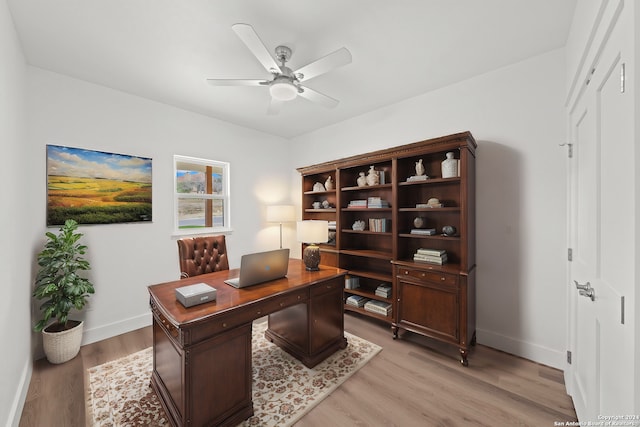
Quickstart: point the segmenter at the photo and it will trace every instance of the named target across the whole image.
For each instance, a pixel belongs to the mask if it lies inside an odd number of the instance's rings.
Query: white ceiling
[[[283,137],[290,138],[563,46],[567,38],[576,0],[143,0],[7,0],[28,62],[32,65]],[[353,62],[309,81],[307,86],[341,101],[335,109],[329,109],[300,98],[286,103],[278,116],[266,115],[270,97],[267,87],[214,87],[205,83],[206,78],[262,79],[270,76],[230,28],[238,22],[251,24],[270,52],[280,43],[291,47],[294,55],[288,64],[293,70],[344,46],[351,51]]]

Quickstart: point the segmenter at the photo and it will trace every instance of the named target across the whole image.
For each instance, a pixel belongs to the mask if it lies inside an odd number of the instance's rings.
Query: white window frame
[[[219,233],[230,233],[232,230],[231,224],[230,207],[231,194],[230,193],[230,163],[226,162],[192,157],[179,155],[174,155],[173,164],[174,221],[174,235],[189,235]],[[181,163],[185,163],[193,165],[199,165],[204,167],[209,166],[223,169],[222,194],[201,194],[177,193],[177,173],[180,168],[177,166]],[[223,200],[224,209],[223,214],[224,224],[219,226],[179,229],[179,199],[190,199],[188,198],[200,199]]]

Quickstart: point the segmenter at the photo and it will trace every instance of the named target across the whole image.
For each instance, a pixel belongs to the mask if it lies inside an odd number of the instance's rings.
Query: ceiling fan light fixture
[[[298,93],[298,88],[287,79],[277,79],[269,86],[270,93],[273,98],[280,101],[287,101],[295,99]]]

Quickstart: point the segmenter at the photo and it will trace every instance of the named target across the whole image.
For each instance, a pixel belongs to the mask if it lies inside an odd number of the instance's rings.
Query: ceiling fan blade
[[[269,52],[251,25],[240,23],[232,25],[232,28],[243,42],[258,60],[266,70],[273,74],[281,71],[279,66],[272,55]]]
[[[314,90],[307,87],[303,87],[303,91],[298,93],[298,95],[311,101],[322,105],[328,108],[332,108],[336,107],[339,103],[339,101],[335,99]]]
[[[344,47],[294,71],[294,74],[303,74],[302,80],[306,81],[325,73],[335,68],[351,63],[352,59],[351,53]]]
[[[276,115],[279,113],[284,102],[276,99],[275,98],[271,98],[270,104],[268,108],[267,113],[269,115]]]
[[[269,84],[265,80],[247,79],[206,79],[207,83],[214,86],[259,86]]]

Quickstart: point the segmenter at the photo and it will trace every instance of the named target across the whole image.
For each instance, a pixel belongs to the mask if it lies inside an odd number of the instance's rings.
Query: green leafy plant
[[[77,232],[78,223],[73,220],[66,220],[57,235],[46,231],[47,241],[43,250],[38,254],[37,259],[40,268],[37,274],[33,296],[40,300],[46,300],[40,307],[42,318],[34,326],[34,331],[42,331],[48,324],[51,318],[56,318],[55,330],[61,331],[69,328],[68,323],[68,314],[74,308],[80,311],[87,302],[87,297],[95,292],[93,284],[87,279],[78,275],[78,271],[90,270],[90,263],[82,257],[88,248],[78,242],[84,234]]]

